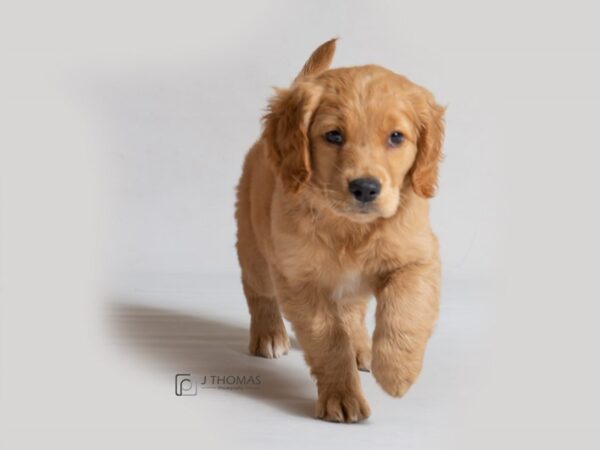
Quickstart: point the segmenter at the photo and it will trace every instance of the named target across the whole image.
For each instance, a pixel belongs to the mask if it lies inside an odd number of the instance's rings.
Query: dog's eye
[[[324,136],[325,140],[330,143],[335,145],[339,145],[343,144],[343,137],[342,133],[338,130],[332,130],[327,132],[326,132]]]
[[[405,139],[403,134],[399,131],[395,131],[390,134],[390,135],[388,139],[388,144],[393,147],[395,147],[401,144],[404,140]]]

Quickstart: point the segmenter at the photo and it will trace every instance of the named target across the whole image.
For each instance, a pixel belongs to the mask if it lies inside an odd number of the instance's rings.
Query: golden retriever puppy
[[[317,47],[290,88],[278,90],[270,102],[262,136],[247,154],[238,188],[237,211],[237,247],[244,291],[251,316],[250,353],[272,359],[287,353],[289,343],[281,314],[290,321],[318,387],[317,417],[336,422],[354,422],[367,418],[371,412],[362,391],[357,370],[370,371],[387,394],[400,397],[409,389],[421,371],[425,348],[438,314],[440,265],[437,240],[429,225],[428,199],[434,195],[444,131],[443,110],[427,90],[384,68],[374,65],[329,70],[335,49],[335,39]],[[376,298],[376,324],[372,342],[364,323],[367,302],[373,294]]]

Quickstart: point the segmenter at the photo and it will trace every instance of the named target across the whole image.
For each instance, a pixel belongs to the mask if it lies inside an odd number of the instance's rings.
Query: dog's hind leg
[[[238,227],[236,246],[242,274],[242,283],[251,318],[249,350],[251,354],[268,358],[275,358],[287,353],[289,346],[289,341],[278,304],[277,304],[267,261],[262,254],[257,242],[251,218],[250,201],[250,185],[251,175],[249,168],[251,161],[251,155],[256,155],[256,150],[252,150],[245,161],[243,174],[238,187],[238,201],[236,207],[236,219]],[[260,205],[254,207],[261,209]]]
[[[279,307],[274,297],[259,295],[243,280],[244,291],[247,301],[251,317],[249,350],[252,355],[261,356],[267,358],[276,358],[287,353],[289,349],[289,340]]]

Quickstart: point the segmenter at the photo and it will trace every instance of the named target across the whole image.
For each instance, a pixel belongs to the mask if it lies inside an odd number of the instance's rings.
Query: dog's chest
[[[364,299],[365,295],[369,294],[369,287],[367,282],[363,275],[358,271],[351,271],[353,270],[342,273],[339,277],[331,292],[331,300],[336,301],[351,302]]]

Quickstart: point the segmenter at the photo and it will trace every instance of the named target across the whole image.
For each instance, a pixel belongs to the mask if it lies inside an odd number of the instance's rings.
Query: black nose
[[[350,181],[348,186],[350,191],[358,201],[366,203],[371,201],[375,199],[379,194],[381,190],[381,183],[377,179],[368,177],[370,178],[360,178]]]

